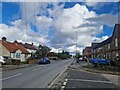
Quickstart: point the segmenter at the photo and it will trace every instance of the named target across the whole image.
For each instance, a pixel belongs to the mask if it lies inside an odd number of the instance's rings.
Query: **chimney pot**
[[[7,38],[6,37],[2,37],[2,41],[6,41]]]
[[[16,41],[15,39],[14,43],[18,43],[17,39]]]

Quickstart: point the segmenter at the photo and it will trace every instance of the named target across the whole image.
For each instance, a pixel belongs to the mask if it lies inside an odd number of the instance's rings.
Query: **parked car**
[[[87,58],[81,57],[80,56],[79,61],[86,61],[87,63]]]
[[[90,62],[95,65],[99,64],[100,65],[107,65],[111,64],[112,61],[107,59],[91,59]]]
[[[5,58],[2,56],[0,56],[0,63],[5,64]]]
[[[42,58],[39,60],[39,64],[50,64],[50,60],[47,58]]]
[[[79,61],[83,61],[83,58],[81,57],[80,56]]]

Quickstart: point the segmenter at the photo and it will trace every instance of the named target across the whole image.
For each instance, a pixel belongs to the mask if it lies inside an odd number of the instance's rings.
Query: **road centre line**
[[[70,80],[83,81],[90,82],[94,82],[98,83],[96,82],[101,83],[112,83],[114,82],[106,81],[101,81],[91,80],[79,79],[68,79]]]
[[[63,89],[66,87],[64,86],[60,87]]]
[[[5,80],[15,77],[22,75],[24,73],[20,73],[15,75],[13,75],[2,79],[0,79],[4,81]]]
[[[38,69],[34,69],[33,71],[36,71],[42,68],[36,68]]]
[[[65,79],[66,83],[68,80],[69,79]]]

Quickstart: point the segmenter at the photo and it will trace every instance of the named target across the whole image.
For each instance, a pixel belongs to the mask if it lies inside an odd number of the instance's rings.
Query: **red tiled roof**
[[[0,40],[0,44],[1,42],[3,46],[7,48],[10,52],[14,52],[18,50],[21,50],[23,54],[24,53],[28,53],[27,49],[23,47],[23,46],[16,43],[13,43],[9,42]]]

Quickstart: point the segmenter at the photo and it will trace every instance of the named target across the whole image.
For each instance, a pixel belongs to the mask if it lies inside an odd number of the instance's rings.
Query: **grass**
[[[27,64],[27,61],[22,61],[21,64]]]

